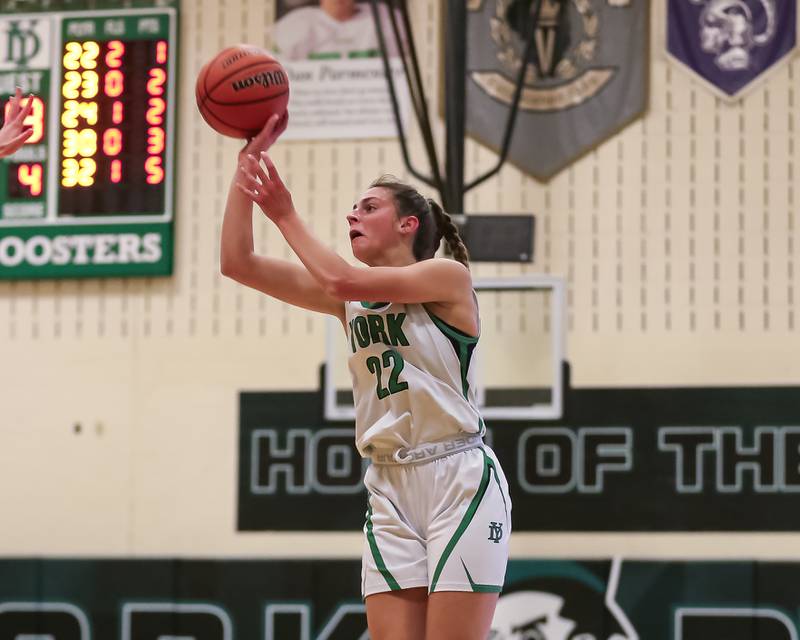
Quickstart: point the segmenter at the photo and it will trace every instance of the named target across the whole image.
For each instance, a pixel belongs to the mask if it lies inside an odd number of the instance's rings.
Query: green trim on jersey
[[[368,499],[368,508],[366,526],[366,533],[368,542],[375,562],[378,569],[383,576],[392,591],[401,590],[400,586],[386,566],[378,547],[373,531],[372,519],[372,510]]]
[[[490,459],[484,455],[484,468],[479,486],[461,521],[453,535],[446,546],[438,562],[431,582],[430,593],[435,591],[436,585],[447,561],[458,542],[470,524],[487,490],[490,480],[490,464],[493,466]]]
[[[462,558],[461,562],[471,586],[473,592],[480,593],[500,593],[502,590],[502,585],[479,584],[474,582]]]
[[[442,332],[449,337],[468,344],[473,344],[478,342],[479,336],[471,336],[454,327],[432,313],[423,304],[423,307],[431,319]]]
[[[445,322],[433,314],[425,307],[426,312],[434,323],[448,339],[451,343],[459,360],[463,398],[468,398],[469,384],[467,378],[469,368],[474,350],[478,341],[478,337],[468,335]]]
[[[381,308],[390,304],[389,302],[371,302],[361,301],[360,303],[363,308],[374,310],[375,309]]]

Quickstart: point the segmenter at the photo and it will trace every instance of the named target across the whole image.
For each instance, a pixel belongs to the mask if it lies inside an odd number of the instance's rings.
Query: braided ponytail
[[[468,251],[460,235],[457,227],[448,213],[444,212],[442,208],[432,199],[428,199],[428,204],[436,224],[439,238],[444,239],[448,251],[453,257],[457,261],[469,268],[469,256]],[[439,240],[435,243],[438,247]]]

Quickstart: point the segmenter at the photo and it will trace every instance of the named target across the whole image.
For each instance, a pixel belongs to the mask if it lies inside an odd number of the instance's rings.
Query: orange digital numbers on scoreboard
[[[146,179],[147,183],[152,185],[161,183],[164,179],[164,171],[162,167],[162,160],[160,156],[149,156],[145,162],[145,170],[147,174],[147,178]]]
[[[166,70],[159,68],[152,68],[150,71],[150,78],[147,83],[147,91],[152,96],[160,96],[164,94],[164,85],[166,81]]]
[[[149,107],[147,110],[145,118],[148,124],[155,126],[159,126],[163,124],[163,114],[166,109],[166,103],[162,98],[154,97],[148,100]]]
[[[156,48],[156,60],[158,64],[165,64],[167,61],[167,41],[158,41]]]
[[[24,120],[24,125],[32,128],[33,132],[31,136],[26,142],[26,144],[36,144],[42,140],[44,133],[45,112],[44,103],[40,97],[35,96],[32,98],[23,98],[21,102],[21,107],[27,105],[28,100],[32,100],[31,114]],[[4,117],[8,119],[9,110],[11,106],[10,101],[7,101],[5,105],[5,112]]]
[[[149,156],[145,161],[146,183],[153,185],[161,183],[164,179],[164,174],[162,155],[164,153],[166,136],[164,126],[164,119],[163,115],[166,110],[166,101],[162,97],[165,93],[165,86],[167,78],[166,70],[160,67],[152,67],[148,73],[148,80],[146,85],[147,93],[151,96],[148,102],[148,107],[145,117],[146,121],[150,126],[147,130],[147,152]],[[165,64],[167,50],[165,41],[158,41],[156,48],[156,59],[158,64]]]
[[[18,173],[17,178],[19,183],[29,188],[31,196],[37,197],[42,193],[43,171],[42,164],[36,163],[34,164],[21,164],[18,169]]]
[[[165,132],[163,128],[159,127],[148,127],[147,148],[148,154],[155,155],[161,154],[164,150],[165,146]]]
[[[111,162],[110,169],[110,179],[113,183],[117,183],[121,182],[122,176],[122,165],[121,160],[115,159]]]
[[[123,138],[122,133],[118,128],[110,128],[105,131],[103,135],[103,153],[108,156],[117,156],[122,150]]]
[[[119,69],[112,69],[105,74],[104,85],[104,90],[106,96],[113,97],[118,97],[124,92],[124,74]]]
[[[112,120],[113,124],[121,124],[123,120],[124,114],[124,110],[122,101],[114,101],[112,108]]]
[[[122,66],[122,58],[125,52],[125,46],[121,41],[115,40],[107,42],[108,50],[105,58],[106,64],[110,69],[116,69]]]

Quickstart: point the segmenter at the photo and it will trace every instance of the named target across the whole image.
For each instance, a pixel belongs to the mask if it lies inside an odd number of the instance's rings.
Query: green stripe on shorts
[[[471,522],[485,494],[489,484],[490,478],[490,459],[484,455],[484,468],[479,487],[459,525],[447,545],[437,565],[431,584],[430,592],[433,593],[442,571],[449,557],[460,538],[466,530]]]
[[[372,519],[372,511],[371,506],[368,501],[368,509],[366,525],[366,534],[373,558],[380,572],[383,576],[392,591],[402,589],[386,566],[379,550],[377,544],[373,531]]]
[[[462,558],[461,562],[470,583],[473,592],[478,593],[500,593],[502,590],[502,585],[479,584],[474,582]]]

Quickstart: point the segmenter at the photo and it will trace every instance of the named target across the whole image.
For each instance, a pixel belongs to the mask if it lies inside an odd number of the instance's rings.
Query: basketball
[[[276,113],[286,118],[289,95],[288,75],[280,62],[263,49],[247,45],[239,45],[223,49],[201,69],[196,82],[196,99],[198,108],[204,120],[218,133],[235,138],[249,138],[257,134],[272,115]]]

